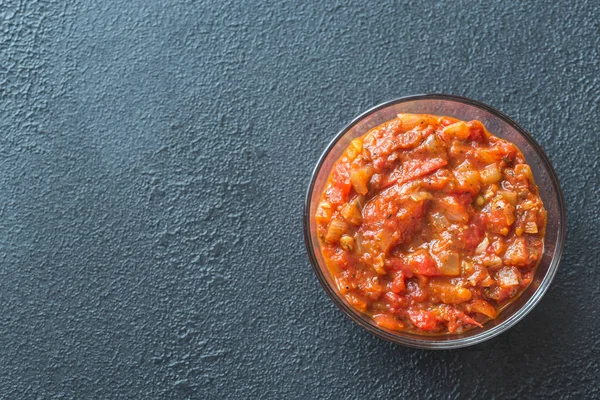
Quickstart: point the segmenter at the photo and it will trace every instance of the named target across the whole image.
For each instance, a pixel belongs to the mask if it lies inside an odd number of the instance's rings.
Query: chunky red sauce
[[[431,334],[460,333],[496,317],[501,309],[521,294],[530,283],[542,254],[546,214],[530,169],[518,148],[514,144],[490,134],[480,121],[465,122],[449,117],[400,113],[397,118],[380,125],[352,142],[333,167],[315,215],[322,253],[340,292],[354,308],[369,315],[381,328]]]

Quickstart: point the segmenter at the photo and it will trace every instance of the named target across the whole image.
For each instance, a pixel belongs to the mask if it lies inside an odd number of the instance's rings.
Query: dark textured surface
[[[600,353],[599,198],[600,8],[594,0],[575,2],[491,2],[482,6],[470,1],[382,4],[361,1],[303,4],[299,2],[151,1],[55,1],[0,1],[0,310],[0,398],[395,398],[403,395],[407,398],[599,398]],[[340,313],[325,294],[311,270],[304,250],[301,216],[304,192],[314,165],[329,139],[358,113],[389,98],[422,92],[445,92],[472,97],[499,108],[530,130],[552,159],[563,186],[568,207],[568,238],[563,260],[551,290],[529,316],[510,331],[482,345],[458,351],[431,352],[399,347],[372,337]]]

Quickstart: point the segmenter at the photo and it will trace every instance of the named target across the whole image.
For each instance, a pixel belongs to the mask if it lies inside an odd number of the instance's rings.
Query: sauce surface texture
[[[521,294],[529,285],[542,255],[546,213],[531,171],[519,149],[514,144],[490,134],[479,120],[464,122],[450,117],[401,113],[394,119],[372,129],[363,136],[353,140],[333,167],[320,200],[315,217],[322,254],[340,292],[354,308],[368,315],[382,328],[424,334],[460,333],[494,319],[501,309]]]

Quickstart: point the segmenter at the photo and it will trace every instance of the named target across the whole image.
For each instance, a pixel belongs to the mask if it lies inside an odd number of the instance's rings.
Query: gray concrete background
[[[600,346],[599,197],[600,8],[597,1],[533,2],[446,2],[150,1],[8,1],[0,3],[0,399],[300,398],[598,398]],[[499,108],[532,132],[552,160],[563,185],[568,209],[568,238],[563,260],[551,290],[529,316],[510,331],[486,343],[459,351],[431,352],[400,347],[372,337],[340,313],[319,286],[304,251],[301,217],[303,198],[313,166],[331,137],[360,112],[390,98],[425,92],[442,92],[468,96]]]

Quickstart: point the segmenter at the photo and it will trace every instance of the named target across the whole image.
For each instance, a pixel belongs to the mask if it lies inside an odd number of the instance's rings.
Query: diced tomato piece
[[[383,287],[380,283],[377,277],[371,277],[365,276],[361,283],[359,287],[364,295],[371,300],[377,300],[381,295],[383,291]]]
[[[514,297],[516,295],[518,288],[515,286],[499,287],[501,286],[494,286],[487,291],[486,297],[495,300],[500,303],[507,299]]]
[[[423,302],[428,299],[429,295],[428,291],[418,283],[412,280],[407,282],[407,296],[413,301],[418,303]],[[424,278],[424,277],[417,276],[417,279]]]
[[[475,223],[468,224],[468,229],[463,231],[459,235],[459,239],[464,249],[470,251],[475,249],[481,242],[485,238],[485,233],[479,224]]]
[[[467,125],[470,131],[468,139],[472,141],[482,141],[486,138],[485,132],[485,128],[481,122],[476,120],[468,121]]]
[[[409,277],[407,276],[406,275],[406,263],[405,263],[403,258],[392,256],[388,256],[385,261],[385,263],[387,270],[392,271],[396,271],[396,273],[400,271],[402,271],[404,276]]]
[[[343,196],[347,196],[350,193],[351,187],[350,175],[348,169],[348,164],[338,163],[335,167],[332,179],[332,183],[339,188]]]
[[[497,147],[501,155],[503,160],[508,163],[512,163],[516,159],[519,152],[517,148],[514,144],[507,142],[503,141],[499,143],[498,142]]]
[[[408,314],[411,321],[414,325],[420,329],[424,330],[429,331],[437,330],[439,326],[439,318],[432,312],[425,310],[421,310],[409,309]]]
[[[403,173],[401,177],[398,182],[403,183],[425,175],[427,175],[448,164],[447,159],[437,158],[422,160],[411,160],[404,165]]]
[[[407,306],[407,299],[396,294],[392,292],[386,292],[382,297],[383,301],[387,304],[390,311],[395,313],[399,311],[403,307]]]
[[[459,320],[466,324],[474,325],[482,328],[482,325],[471,317],[459,310],[453,306],[444,306],[444,319],[448,321],[449,323],[448,329],[450,333],[454,332],[455,328],[451,330],[451,325],[457,326],[456,322]]]
[[[533,278],[533,273],[532,271],[529,271],[522,273],[521,286],[522,287],[526,287],[529,285]]]
[[[324,198],[333,204],[339,204],[343,202],[343,199],[342,192],[338,187],[331,185],[325,190],[324,197]]]
[[[511,226],[515,220],[515,207],[502,198],[500,199],[495,199],[487,206],[483,210],[486,229],[492,232],[502,234],[500,235],[506,236],[509,232]]]
[[[395,273],[392,283],[391,289],[393,293],[400,293],[404,291],[405,291],[406,287],[404,273],[401,271],[399,271]]]
[[[336,264],[338,268],[343,269],[347,269],[349,266],[351,262],[351,258],[350,253],[344,251],[340,248],[336,248],[335,252],[330,255],[330,258],[332,262]]]
[[[448,195],[448,196],[441,197],[438,201],[443,213],[446,217],[446,218],[452,222],[459,222],[463,223],[469,221],[470,215],[467,206],[460,200],[464,200],[463,196]]]
[[[473,196],[469,193],[462,193],[460,194],[454,194],[454,199],[459,203],[466,207],[471,204],[473,200]]]
[[[425,210],[425,201],[413,202],[415,201],[408,201],[398,212],[395,219],[390,218],[391,221],[388,221],[394,231],[399,233],[400,242],[403,243],[409,241],[415,231],[419,231]]]
[[[452,173],[444,168],[440,168],[435,173],[430,175],[423,178],[424,186],[427,190],[434,191],[440,190],[445,188],[449,184],[453,178],[452,177]]]
[[[409,160],[390,174],[388,180],[384,182],[382,187],[386,188],[396,183],[401,184],[412,180],[429,174],[447,165],[448,164],[447,160],[440,158],[434,158],[430,159],[417,159]]]
[[[431,277],[436,276],[440,276],[441,274],[436,265],[433,259],[427,252],[423,251],[419,251],[410,255],[406,257],[405,262],[409,269],[416,275],[428,276]]]

